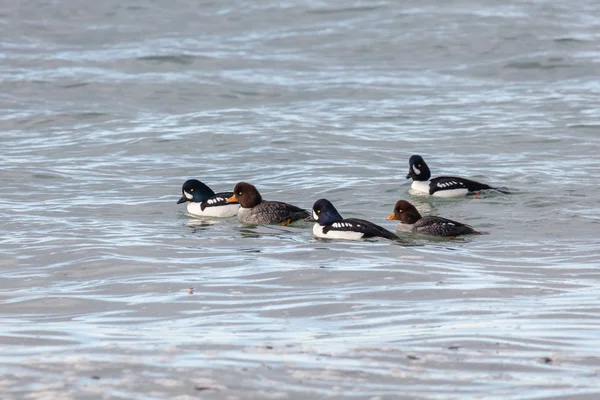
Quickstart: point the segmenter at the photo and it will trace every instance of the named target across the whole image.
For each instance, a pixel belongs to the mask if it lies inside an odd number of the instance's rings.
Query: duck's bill
[[[237,201],[236,196],[234,195],[232,196],[225,201],[228,203],[238,202]]]
[[[180,204],[188,201],[188,199],[183,195],[177,202],[177,204]]]
[[[413,168],[409,168],[409,171],[407,175],[406,174],[406,179],[409,179],[415,177],[416,175],[412,169]]]
[[[309,222],[318,222],[318,218],[317,220],[313,215],[309,215],[309,216],[303,219],[304,221]]]
[[[387,217],[386,220],[395,220],[396,218],[394,213],[393,213]]]

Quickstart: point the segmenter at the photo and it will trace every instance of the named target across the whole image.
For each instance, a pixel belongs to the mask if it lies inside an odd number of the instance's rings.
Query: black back
[[[435,216],[427,216],[419,219],[415,224],[413,229],[417,233],[426,234],[434,236],[456,236],[468,234],[478,234],[471,226],[455,221],[441,217]]]
[[[323,233],[328,234],[326,233],[332,230],[339,231],[345,231],[360,232],[364,234],[363,238],[380,237],[392,240],[398,240],[398,236],[382,227],[371,222],[362,219],[348,218],[323,227]]]
[[[492,189],[489,185],[478,182],[464,178],[448,176],[443,176],[441,177],[437,177],[430,180],[430,195],[432,195],[436,192],[442,190],[462,189],[466,189],[470,192],[475,192],[483,190]]]

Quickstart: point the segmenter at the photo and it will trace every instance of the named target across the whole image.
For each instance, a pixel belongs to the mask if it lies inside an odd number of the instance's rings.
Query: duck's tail
[[[476,231],[475,230],[469,233],[471,235],[487,235],[490,233],[486,232]]]
[[[317,222],[317,220],[313,217],[312,213],[308,213],[310,214],[306,217],[301,219],[303,220],[301,221],[310,222]]]
[[[504,194],[509,195],[507,194],[512,194],[512,192],[505,188],[501,188],[491,187],[490,189],[498,192]]]

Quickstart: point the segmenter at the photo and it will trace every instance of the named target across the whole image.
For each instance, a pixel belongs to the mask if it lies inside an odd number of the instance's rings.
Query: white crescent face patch
[[[416,166],[417,165],[413,164],[412,167],[413,170],[416,175],[420,175],[421,172],[420,171]]]
[[[185,191],[183,192],[185,197],[189,200],[192,200],[193,199],[193,195],[189,194],[189,193]]]
[[[313,209],[312,214],[314,219],[318,221],[318,215]]]

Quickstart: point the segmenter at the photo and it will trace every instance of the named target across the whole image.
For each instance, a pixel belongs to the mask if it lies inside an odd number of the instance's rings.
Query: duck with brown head
[[[244,182],[240,182],[235,185],[233,195],[226,201],[231,202],[239,202],[241,206],[238,211],[238,218],[240,222],[255,224],[278,224],[287,225],[295,221],[311,217],[309,212],[296,206],[283,202],[263,200],[261,195],[253,184]]]
[[[399,200],[395,205],[393,213],[386,220],[401,220],[396,229],[400,231],[432,236],[451,237],[468,234],[481,234],[468,225],[441,217],[435,216],[428,216],[422,217],[416,207],[407,201],[403,200]]]

